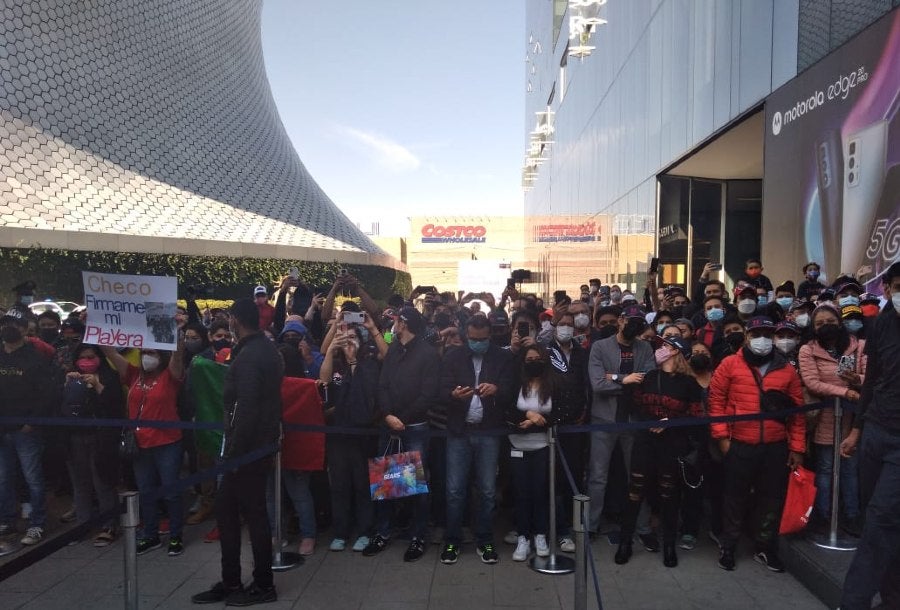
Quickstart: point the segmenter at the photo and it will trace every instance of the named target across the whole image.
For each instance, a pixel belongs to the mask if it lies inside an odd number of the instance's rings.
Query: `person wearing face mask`
[[[813,316],[814,340],[803,346],[799,354],[802,377],[807,390],[815,399],[825,401],[826,405],[832,405],[835,397],[844,398],[852,402],[858,402],[866,368],[865,343],[846,331],[840,324],[838,311],[827,305],[816,307]],[[831,487],[833,467],[834,407],[827,406],[818,411],[813,442],[815,447],[816,497],[810,524],[814,529],[824,530],[831,515]],[[859,498],[858,459],[854,456],[841,460],[841,490],[844,513],[840,521],[842,528],[853,535],[859,536],[861,524],[861,512]],[[842,437],[846,437],[852,429],[852,419],[849,415],[843,419]]]
[[[800,329],[790,321],[781,321],[776,325],[774,343],[775,349],[779,351],[795,369],[799,372],[798,353],[801,343]]]
[[[814,304],[808,301],[798,301],[793,303],[789,309],[786,320],[793,322],[800,330],[801,334],[801,343],[806,343],[812,338],[811,313],[815,306]]]
[[[622,304],[622,300],[623,294],[622,289],[617,285],[610,286],[610,291],[609,296],[611,304],[616,305]]]
[[[190,379],[191,365],[194,359],[201,356],[209,347],[208,333],[205,328],[199,321],[189,322],[184,325],[185,361],[186,365],[185,380],[180,389],[178,399],[178,410],[179,418],[183,421],[194,421],[196,414],[196,405],[190,390]],[[182,432],[182,442],[187,458],[188,473],[193,476],[198,470],[199,457],[194,430],[185,428]],[[198,483],[194,487],[196,498],[194,503],[188,511],[190,516],[185,523],[192,524],[192,517],[199,512],[203,503],[202,485]]]
[[[133,420],[178,421],[178,396],[184,375],[184,333],[179,331],[177,348],[174,352],[145,348],[140,350],[141,358],[139,367],[132,365],[114,347],[104,346],[101,351],[113,365],[122,383],[128,388],[127,401],[128,417]],[[135,433],[139,451],[132,464],[140,495],[140,513],[143,524],[138,536],[137,553],[143,554],[161,547],[157,504],[151,492],[160,485],[171,486],[177,483],[183,455],[182,434],[180,429],[137,427]],[[164,497],[170,520],[169,557],[183,554],[182,534],[184,519],[181,493],[174,492]]]
[[[799,285],[797,291],[797,298],[804,301],[810,300],[827,287],[819,281],[821,269],[818,263],[810,261],[805,265],[802,270],[804,274],[804,279]]]
[[[850,304],[841,306],[840,313],[843,326],[850,334],[862,340],[866,339],[865,325],[861,307],[857,305]]]
[[[689,453],[692,445],[689,427],[657,427],[635,431],[630,463],[628,498],[622,522],[621,541],[615,556],[615,564],[626,564],[633,553],[633,536],[642,500],[651,489],[655,489],[660,499],[663,536],[663,562],[666,567],[677,567],[676,539],[682,476],[678,459]],[[691,416],[698,417],[703,415],[701,388],[691,374],[684,354],[691,354],[688,347],[679,337],[659,340],[654,356],[658,368],[649,371],[635,389],[633,400],[633,412],[635,419],[642,421],[662,421]]]
[[[775,302],[783,313],[784,316],[788,313],[795,299],[795,290],[793,281],[787,280],[775,288]]]
[[[668,311],[664,310],[656,313],[651,322],[649,322],[653,325],[656,336],[662,336],[662,333],[665,328],[674,324],[674,316]]]
[[[588,372],[592,393],[591,424],[605,424],[628,421],[632,408],[632,394],[634,387],[642,382],[646,373],[656,368],[653,349],[650,344],[637,338],[648,328],[645,318],[646,313],[640,306],[630,306],[624,309],[619,319],[617,334],[596,342],[592,345],[589,357]],[[617,441],[621,444],[625,461],[626,471],[630,471],[630,458],[633,439],[631,432],[592,431],[591,439],[588,486],[591,499],[590,532],[600,532],[611,457]]]
[[[722,335],[721,340],[713,345],[712,353],[716,362],[720,362],[727,356],[739,353],[743,347],[746,339],[744,322],[735,314],[731,311],[723,321],[721,329]]]
[[[25,312],[15,307],[5,313],[0,320],[0,416],[39,417],[50,415],[59,404],[58,388],[54,380],[58,378],[58,370],[52,360],[42,356],[24,336],[27,325]],[[28,489],[28,497],[32,508],[26,533],[20,542],[25,545],[38,544],[43,538],[46,519],[45,483],[42,467],[43,438],[41,430],[29,425],[7,425],[0,428],[0,536],[7,536],[16,532],[16,464],[20,465],[22,474]]]
[[[860,296],[864,291],[859,282],[851,276],[847,275],[842,275],[836,279],[832,286],[835,296],[834,298],[835,304],[838,308],[850,305],[860,306]]]
[[[502,348],[509,348],[512,336],[509,323],[509,316],[501,309],[497,309],[488,314],[487,318],[491,326],[491,343]]]
[[[303,324],[297,321],[288,321],[284,326],[278,337],[277,344],[285,363],[285,377],[305,377],[312,378],[313,371],[318,376],[320,366],[324,356],[318,352],[314,352],[308,345],[304,345],[307,335],[307,329]],[[333,324],[331,328],[336,328],[339,324]],[[329,334],[329,338],[334,336]]]
[[[61,321],[59,314],[52,310],[48,310],[39,314],[37,318],[38,332],[38,336],[41,340],[55,348],[58,347],[60,337]]]
[[[622,312],[622,308],[618,306],[605,306],[597,308],[594,317],[594,326],[591,331],[590,336],[591,344],[614,335],[618,333],[618,324],[619,318]]]
[[[723,504],[723,526],[719,566],[726,570],[735,570],[735,551],[741,532],[751,489],[755,489],[757,508],[756,521],[753,528],[755,540],[754,559],[773,572],[785,571],[778,553],[778,527],[783,507],[789,472],[802,464],[805,447],[805,419],[803,414],[793,414],[784,419],[768,419],[715,423],[710,426],[712,438],[716,440],[724,457],[725,481]],[[774,347],[775,324],[767,317],[760,316],[751,319],[747,326],[745,345],[739,352],[724,359],[714,373],[709,390],[709,416],[741,415],[782,409],[787,405],[799,406],[803,401],[801,382],[798,373]]]
[[[699,327],[696,333],[696,337],[697,341],[707,346],[710,350],[712,349],[717,337],[721,332],[722,322],[725,317],[725,305],[721,296],[712,295],[705,298],[703,304],[703,323]]]
[[[28,280],[13,287],[13,291],[16,296],[14,306],[17,306],[24,311],[32,304],[35,302],[35,297],[36,283],[30,280]]]
[[[500,437],[481,435],[477,431],[501,427],[515,390],[515,375],[512,354],[491,342],[491,324],[484,315],[476,315],[467,320],[465,347],[448,351],[443,358],[440,380],[440,396],[447,408],[446,473],[446,533],[440,559],[443,564],[456,564],[460,553],[463,521],[470,483],[477,493],[473,518],[477,554],[483,563],[493,564],[499,561],[493,537],[493,512],[495,505],[496,477],[500,446]]]
[[[559,382],[546,349],[535,343],[523,348],[516,360],[515,375],[519,382],[514,385],[513,400],[508,402],[506,419],[517,427],[518,433],[509,435],[511,468],[513,477],[517,545],[511,559],[523,562],[530,554],[533,543],[535,552],[540,557],[547,557],[551,550],[546,536],[549,528],[548,503],[549,448],[545,427],[573,423],[580,417],[577,408]]]
[[[880,592],[882,608],[900,608],[900,477],[900,261],[893,263],[882,276],[884,294],[889,303],[876,319],[866,344],[867,367],[859,404],[853,419],[853,429],[841,445],[841,456],[850,457],[860,447],[859,458],[860,488],[865,514],[864,524],[859,544],[845,579],[840,607],[854,610],[869,607],[876,592]]]
[[[737,278],[738,283],[743,282],[748,284],[756,288],[761,288],[767,294],[773,293],[773,286],[771,281],[767,276],[762,273],[763,267],[759,258],[749,258],[746,262],[743,274]]]
[[[68,429],[67,448],[67,465],[72,484],[76,517],[78,524],[89,522],[92,511],[92,498],[96,496],[100,513],[111,511],[118,503],[116,488],[119,471],[118,445],[119,430],[109,427],[72,427]],[[124,416],[124,395],[120,381],[97,346],[82,344],[73,351],[74,371],[67,373],[63,395],[62,416],[76,418],[105,418],[118,419]],[[115,540],[117,533],[117,518],[112,518],[102,525],[102,530],[94,539],[94,547],[106,547]]]
[[[574,338],[575,328],[573,315],[566,313],[558,319],[554,328],[554,337],[547,347],[551,365],[555,372],[560,389],[573,410],[579,413],[578,424],[587,420],[587,407],[590,403],[587,380],[588,351]],[[571,523],[573,495],[570,486],[562,486],[556,490],[559,496],[557,515],[557,530],[559,549],[564,552],[574,552],[575,548],[574,540],[571,534]],[[587,436],[582,434],[570,434],[559,440],[559,446],[565,456],[574,480],[579,482],[583,480],[585,468],[584,458]],[[562,469],[561,464],[557,464],[560,481],[566,476]]]
[[[393,340],[384,359],[380,376],[378,393],[383,425],[379,443],[379,455],[384,455],[391,443],[391,437],[400,437],[404,451],[420,451],[423,467],[428,470],[427,452],[428,442],[428,413],[440,399],[440,359],[435,348],[425,342],[422,336],[426,329],[426,320],[418,310],[410,306],[404,306],[398,313],[393,329]],[[411,540],[404,555],[404,562],[418,561],[425,552],[425,537],[429,516],[430,498],[428,493],[412,497],[413,521],[411,528]],[[392,507],[392,502],[378,502],[375,509],[376,532],[363,552],[363,556],[374,556],[386,548],[390,540]]]
[[[573,320],[573,340],[577,343],[584,349],[589,349],[591,342],[591,323],[590,310],[586,304],[582,303],[574,303],[568,306],[568,311],[572,314]]]
[[[757,288],[749,283],[743,282],[739,282],[734,289],[734,296],[738,314],[742,320],[746,321],[755,316],[758,308],[760,305],[757,296]]]

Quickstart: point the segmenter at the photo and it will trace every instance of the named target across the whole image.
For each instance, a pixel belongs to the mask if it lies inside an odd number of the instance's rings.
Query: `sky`
[[[299,156],[316,181],[347,216],[366,230],[370,222],[379,221],[382,235],[405,235],[409,216],[521,215],[523,198],[520,182],[524,151],[525,47],[525,3],[521,0],[264,0],[262,16],[263,49],[268,77],[283,122]]]

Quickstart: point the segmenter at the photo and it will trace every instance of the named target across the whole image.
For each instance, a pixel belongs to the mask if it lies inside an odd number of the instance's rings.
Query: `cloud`
[[[340,135],[348,137],[357,145],[376,163],[391,172],[400,173],[418,170],[423,162],[411,151],[406,147],[382,135],[346,126],[338,125],[337,128]]]

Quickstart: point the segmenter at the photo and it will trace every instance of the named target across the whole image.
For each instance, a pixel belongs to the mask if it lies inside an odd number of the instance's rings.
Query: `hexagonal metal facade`
[[[261,0],[106,0],[102,2],[75,2],[71,0],[6,0],[0,16],[0,226],[7,227],[296,246],[361,253],[382,253],[327,197],[304,167],[282,126],[267,79],[262,55],[260,23]]]

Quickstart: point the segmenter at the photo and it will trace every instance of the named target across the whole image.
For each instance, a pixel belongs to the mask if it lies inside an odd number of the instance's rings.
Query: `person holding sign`
[[[142,421],[178,421],[177,398],[184,374],[184,333],[179,331],[175,352],[147,348],[141,349],[141,367],[132,366],[114,347],[103,346],[102,351],[116,369],[122,382],[128,389],[127,405],[129,418]],[[181,432],[178,428],[164,429],[138,426],[135,431],[139,452],[133,463],[135,477],[140,495],[140,512],[143,525],[137,544],[137,555],[162,547],[158,530],[159,522],[155,499],[151,492],[160,486],[169,486],[178,482],[183,453]],[[165,498],[170,520],[169,556],[177,556],[183,553],[182,531],[184,520],[181,494],[173,493]]]

